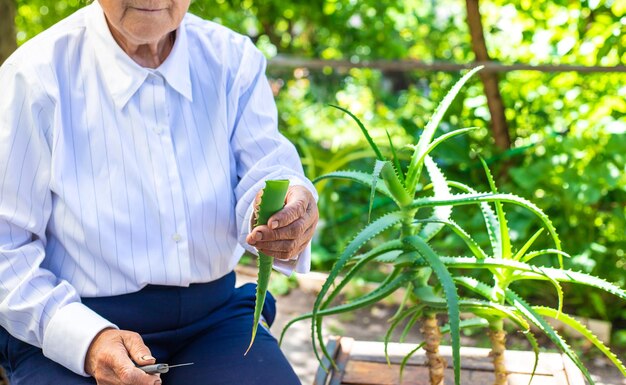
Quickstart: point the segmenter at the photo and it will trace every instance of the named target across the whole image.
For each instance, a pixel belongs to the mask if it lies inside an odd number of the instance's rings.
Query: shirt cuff
[[[106,328],[116,328],[118,327],[102,317],[81,303],[75,302],[67,305],[58,310],[51,319],[45,331],[42,348],[44,356],[58,363],[80,375],[88,377],[90,375],[85,372],[85,360],[88,349],[92,341],[100,331]]]

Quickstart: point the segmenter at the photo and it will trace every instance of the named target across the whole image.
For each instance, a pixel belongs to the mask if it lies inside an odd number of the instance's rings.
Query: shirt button
[[[155,126],[153,129],[153,132],[158,135],[161,134],[162,130],[158,127]]]
[[[182,240],[182,236],[179,234],[177,233],[172,236],[172,240],[175,242],[180,242]]]

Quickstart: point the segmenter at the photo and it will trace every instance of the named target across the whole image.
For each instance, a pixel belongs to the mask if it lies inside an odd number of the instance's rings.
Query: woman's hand
[[[135,364],[143,366],[152,364],[156,362],[139,334],[128,331],[113,329],[105,329],[94,338],[87,352],[85,363],[85,371],[96,379],[98,385],[161,385],[160,374],[150,375],[137,368]]]
[[[265,254],[283,260],[289,260],[299,255],[305,248],[312,238],[319,217],[318,210],[314,197],[309,190],[302,186],[291,186],[287,193],[284,208],[269,218],[267,225],[261,225],[253,229],[247,237],[246,241]],[[262,192],[260,192],[255,201],[255,213],[258,206]]]

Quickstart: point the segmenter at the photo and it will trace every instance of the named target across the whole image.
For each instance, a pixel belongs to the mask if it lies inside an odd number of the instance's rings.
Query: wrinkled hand
[[[160,374],[150,375],[135,367],[135,363],[142,366],[153,364],[157,361],[151,355],[150,351],[145,345],[140,335],[134,332],[112,329],[105,329],[94,338],[87,352],[85,363],[85,371],[96,379],[98,385],[161,385]]]
[[[265,254],[283,260],[288,260],[300,254],[311,240],[319,217],[318,210],[314,197],[309,190],[301,186],[290,186],[286,196],[284,208],[269,218],[268,224],[255,227],[247,237],[246,241]],[[262,193],[258,193],[255,202],[255,213],[258,206]]]

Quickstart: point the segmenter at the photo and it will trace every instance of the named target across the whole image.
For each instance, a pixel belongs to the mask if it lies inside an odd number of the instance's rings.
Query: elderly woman
[[[11,385],[147,384],[295,384],[300,383],[270,333],[262,327],[250,352],[244,356],[253,321],[254,286],[234,287],[234,268],[245,248],[277,257],[274,267],[286,273],[308,271],[310,262],[309,243],[318,220],[314,189],[304,176],[295,148],[278,133],[275,106],[265,75],[265,59],[247,38],[187,13],[190,0],[98,0],[27,42],[0,68],[0,342],[0,361],[10,377]],[[289,179],[291,183],[284,209],[270,218],[269,225],[250,230],[256,199],[265,179]],[[173,369],[165,375],[148,374],[136,367],[157,362],[195,364]],[[275,311],[271,299],[263,312],[270,323]]]

